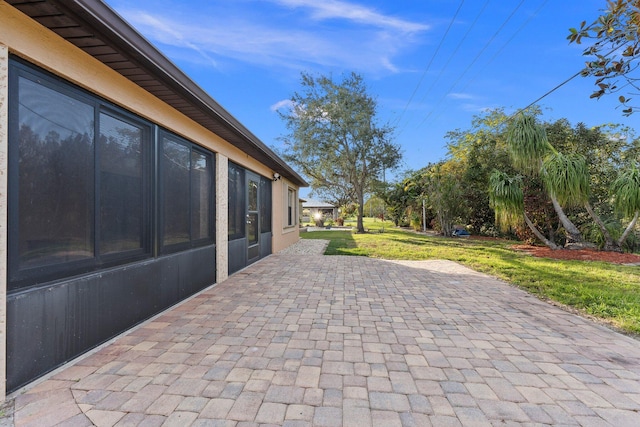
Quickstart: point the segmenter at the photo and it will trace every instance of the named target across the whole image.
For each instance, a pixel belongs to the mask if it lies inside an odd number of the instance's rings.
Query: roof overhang
[[[237,120],[156,48],[107,5],[99,0],[6,0],[6,2],[76,46],[204,127],[299,186],[305,187],[309,184],[276,154]]]

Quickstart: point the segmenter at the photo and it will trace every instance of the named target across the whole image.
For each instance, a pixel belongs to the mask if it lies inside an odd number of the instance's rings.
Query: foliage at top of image
[[[599,98],[606,94],[623,93],[619,95],[619,101],[623,108],[622,112],[626,116],[633,114],[637,109],[637,103],[634,107],[629,94],[640,95],[640,77],[637,73],[640,65],[640,0],[610,0],[602,14],[595,21],[588,25],[584,20],[578,29],[572,27],[567,38],[570,43],[580,44],[586,39],[595,40],[592,45],[584,49],[583,55],[590,57],[581,73],[585,77],[589,76],[596,77],[595,84],[598,88],[591,94],[591,98]]]

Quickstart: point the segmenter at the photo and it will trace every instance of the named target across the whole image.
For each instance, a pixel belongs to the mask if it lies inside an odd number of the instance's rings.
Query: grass
[[[369,233],[359,234],[348,231],[320,231],[300,234],[302,238],[331,240],[325,255],[353,255],[384,259],[411,260],[444,259],[458,262],[471,268],[500,278],[544,299],[548,299],[603,320],[624,331],[636,335],[640,334],[640,266],[624,266],[601,262],[560,260],[534,257],[510,249],[516,242],[445,238],[413,233],[395,228],[391,223],[374,222],[370,219],[364,223]],[[379,232],[384,226],[384,232]]]

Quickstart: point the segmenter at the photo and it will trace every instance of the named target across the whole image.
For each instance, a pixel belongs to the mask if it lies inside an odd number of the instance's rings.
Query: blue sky
[[[446,131],[470,128],[472,117],[486,109],[502,107],[509,113],[526,106],[580,70],[584,63],[581,46],[569,45],[566,39],[569,27],[578,27],[582,20],[592,22],[606,5],[605,0],[367,0],[136,0],[106,0],[113,8],[267,145],[277,148],[286,129],[275,111],[285,106],[292,93],[300,88],[300,72],[340,76],[353,71],[364,76],[370,93],[378,98],[380,122],[396,126],[395,141],[402,146],[404,157],[403,169],[417,169],[446,157]],[[617,106],[617,95],[595,101],[588,98],[594,89],[593,79],[578,77],[540,101],[546,120],[566,118],[573,124],[580,122],[593,126],[608,123],[619,123],[637,127],[638,117],[625,118]]]

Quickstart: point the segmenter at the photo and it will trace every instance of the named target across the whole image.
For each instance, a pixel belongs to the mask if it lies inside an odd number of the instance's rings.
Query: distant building
[[[325,218],[330,217],[334,220],[338,218],[338,208],[332,204],[316,200],[310,199],[302,202],[303,215],[302,222],[312,222],[317,214],[321,215]]]

